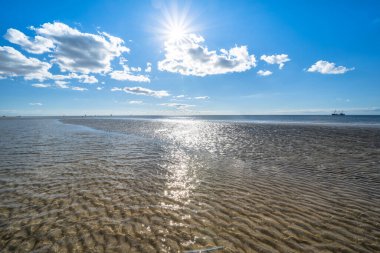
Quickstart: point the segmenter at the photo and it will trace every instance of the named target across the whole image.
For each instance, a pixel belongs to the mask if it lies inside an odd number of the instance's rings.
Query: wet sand
[[[373,128],[238,123],[181,120],[175,121],[114,120],[73,118],[60,120],[48,119],[8,119],[0,121],[1,140],[0,147],[0,252],[174,252],[216,246],[225,246],[220,252],[380,252],[380,130]]]

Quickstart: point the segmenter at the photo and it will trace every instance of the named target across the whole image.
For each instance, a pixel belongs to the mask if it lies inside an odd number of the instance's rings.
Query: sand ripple
[[[0,120],[0,252],[174,252],[214,246],[225,246],[223,252],[380,252],[380,133],[378,129],[283,125],[266,125],[196,121],[176,121],[108,120],[75,118],[62,120],[65,124],[53,119]]]

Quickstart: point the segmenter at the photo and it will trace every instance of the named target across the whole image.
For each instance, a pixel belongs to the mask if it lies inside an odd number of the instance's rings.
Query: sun
[[[173,24],[169,26],[167,32],[167,36],[169,40],[179,41],[179,40],[183,39],[188,32],[186,28],[186,27],[183,26],[179,24]]]
[[[181,41],[185,39],[187,35],[196,32],[196,28],[193,22],[197,15],[190,15],[189,8],[190,7],[186,7],[180,10],[177,5],[171,6],[165,6],[161,8],[162,14],[162,19],[158,22],[162,25],[158,28],[158,32],[164,40],[177,41]]]

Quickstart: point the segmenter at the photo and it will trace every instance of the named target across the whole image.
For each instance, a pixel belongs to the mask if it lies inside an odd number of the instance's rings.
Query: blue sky
[[[173,114],[327,114],[336,109],[345,111],[350,114],[380,114],[380,1],[374,1],[154,1],[91,1],[8,1],[1,4],[0,17],[0,115],[86,115]]]

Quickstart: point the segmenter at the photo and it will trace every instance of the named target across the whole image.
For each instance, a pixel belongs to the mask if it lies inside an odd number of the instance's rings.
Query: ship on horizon
[[[331,115],[332,116],[345,116],[345,113],[342,111],[339,112],[335,110]]]

